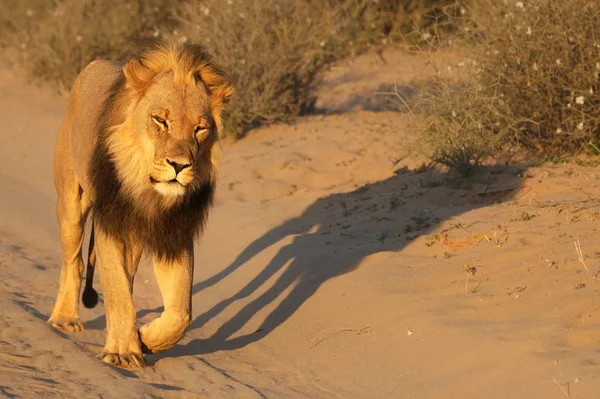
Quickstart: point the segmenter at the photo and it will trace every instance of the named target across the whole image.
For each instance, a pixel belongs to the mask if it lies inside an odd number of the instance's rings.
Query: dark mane
[[[172,260],[177,258],[184,250],[189,248],[190,239],[200,233],[207,218],[209,209],[213,202],[215,184],[212,179],[194,191],[186,195],[184,199],[172,207],[166,208],[161,207],[159,194],[149,190],[144,195],[145,208],[136,205],[135,200],[124,191],[123,183],[118,176],[115,164],[108,149],[108,141],[113,127],[123,122],[125,105],[123,98],[126,87],[125,75],[121,72],[111,88],[101,110],[97,126],[98,141],[92,157],[89,173],[94,196],[93,215],[95,227],[121,242],[128,242],[132,239],[141,244],[145,250],[163,259]],[[156,204],[155,209],[147,210],[148,205]]]

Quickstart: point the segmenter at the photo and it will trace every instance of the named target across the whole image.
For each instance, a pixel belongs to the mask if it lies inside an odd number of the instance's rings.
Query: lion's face
[[[211,168],[211,149],[217,138],[217,130],[211,114],[210,100],[207,88],[200,81],[196,86],[174,81],[172,72],[165,72],[155,77],[154,82],[148,89],[142,99],[135,108],[134,115],[135,125],[145,153],[147,163],[146,180],[149,187],[166,197],[183,197],[188,190],[194,190],[208,177],[207,170]]]
[[[176,204],[214,180],[213,147],[217,140],[222,123],[222,113],[234,90],[229,80],[219,68],[214,65],[201,47],[186,46],[182,48],[160,48],[145,54],[142,58],[134,57],[123,66],[124,88],[118,102],[113,105],[125,119],[115,123],[112,133],[107,138],[108,151],[114,163],[121,190],[143,208],[156,209],[156,205],[163,208]]]
[[[132,106],[128,127],[113,135],[109,141],[117,166],[117,171],[131,197],[140,198],[149,190],[159,193],[167,206],[197,189],[211,178],[213,172],[212,155],[212,148],[218,137],[218,130],[212,113],[209,91],[202,82],[191,84],[174,80],[172,72],[164,72],[154,77],[153,82],[139,99]]]

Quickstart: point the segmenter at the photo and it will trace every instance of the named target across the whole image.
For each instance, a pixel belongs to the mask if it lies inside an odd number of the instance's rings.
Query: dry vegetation
[[[600,39],[597,23],[600,10],[600,0],[566,0],[494,1],[478,0],[465,7],[461,45],[468,45],[472,58],[459,66],[462,84],[440,78],[430,88],[423,90],[421,102],[417,103],[414,110],[429,116],[426,124],[419,124],[421,136],[417,147],[435,162],[457,170],[463,174],[471,172],[475,166],[491,155],[497,156],[517,148],[546,158],[572,156],[584,153],[591,155],[599,155],[600,123],[599,103]]]
[[[330,0],[326,1],[246,0],[194,0],[183,2],[164,0],[57,0],[42,2],[35,0],[7,0],[0,3],[0,43],[12,61],[34,81],[48,84],[62,91],[68,88],[79,71],[89,62],[97,58],[121,60],[140,36],[200,42],[208,47],[233,76],[238,93],[231,105],[226,127],[228,132],[238,135],[259,124],[289,119],[310,110],[315,100],[315,92],[324,71],[332,62],[362,51],[371,44],[382,45],[406,39],[416,42],[422,40],[421,32],[427,32],[425,39],[431,40],[452,29],[452,16],[458,8],[455,0],[417,0],[402,2],[394,0]],[[416,23],[421,29],[414,29]]]
[[[517,2],[507,8],[500,8],[494,24],[488,24],[487,37],[483,44],[485,49],[480,76],[481,84],[506,104],[505,116],[515,124],[510,138],[514,143],[533,149],[544,151],[568,152],[577,151],[589,145],[596,151],[599,137],[600,115],[598,107],[600,100],[598,82],[600,67],[600,40],[598,28],[598,19],[600,12],[600,0],[533,0],[526,2]]]
[[[597,25],[600,0],[417,0],[402,2],[391,0],[312,0],[293,2],[282,0],[194,0],[183,2],[163,0],[58,0],[43,2],[32,0],[7,0],[0,3],[0,45],[11,60],[34,81],[49,84],[60,90],[68,88],[82,67],[95,58],[122,59],[140,37],[153,37],[203,43],[230,72],[238,90],[226,120],[226,132],[237,136],[260,124],[288,120],[311,110],[323,73],[331,63],[360,52],[373,45],[381,46],[400,41],[408,42],[421,51],[431,51],[452,41],[452,46],[469,46],[470,59],[459,66],[461,77],[450,81],[439,78],[424,90],[412,110],[423,115],[417,149],[433,161],[465,174],[471,173],[478,164],[508,149],[521,148],[530,152],[563,156],[581,153],[596,154],[600,152],[599,136],[600,118],[599,107],[600,40]]]
[[[162,26],[171,26],[172,3],[167,0],[127,1],[111,0],[56,0],[52,1],[24,0],[8,0],[0,2],[0,46],[6,49],[10,59],[33,81],[48,84],[60,91],[68,90],[76,76],[87,63],[98,58],[117,60],[130,52],[139,36],[150,36]]]
[[[326,4],[307,1],[255,0],[223,2],[219,0],[207,0],[188,3],[184,5],[178,20],[181,28],[179,39],[203,43],[232,76],[237,88],[236,95],[230,107],[225,125],[236,134],[262,123],[283,120],[299,115],[310,109],[314,102],[314,92],[325,66],[340,55],[341,48],[338,33],[343,32],[350,18],[343,18],[344,8]]]

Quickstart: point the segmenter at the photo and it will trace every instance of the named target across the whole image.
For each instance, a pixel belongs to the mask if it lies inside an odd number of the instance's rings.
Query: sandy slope
[[[51,172],[52,148],[63,100],[24,85],[5,71],[0,74],[0,304],[0,396],[19,397],[99,396],[104,397],[205,397],[526,398],[595,398],[599,392],[600,288],[578,261],[573,241],[579,240],[590,273],[599,272],[600,240],[596,231],[600,217],[598,170],[571,165],[559,167],[488,169],[469,182],[457,182],[435,170],[416,170],[396,161],[410,135],[405,114],[380,112],[382,104],[366,95],[397,80],[401,88],[423,77],[425,60],[393,50],[382,54],[387,64],[375,55],[366,56],[332,71],[318,104],[333,114],[303,118],[295,124],[263,128],[236,144],[224,144],[218,203],[198,250],[192,328],[179,345],[164,354],[148,357],[154,366],[135,372],[113,369],[94,360],[104,341],[103,306],[81,312],[88,330],[75,335],[58,333],[45,325],[54,300],[60,260]],[[134,296],[142,323],[156,316],[162,304],[150,269],[141,266]],[[467,279],[467,267],[475,267],[475,274]]]

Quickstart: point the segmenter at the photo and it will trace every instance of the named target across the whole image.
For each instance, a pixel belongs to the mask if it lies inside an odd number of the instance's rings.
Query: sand
[[[386,111],[385,102],[369,93],[386,90],[395,83],[406,92],[428,76],[427,60],[400,50],[386,50],[382,55],[368,54],[331,70],[318,101],[322,114],[300,118],[297,122],[259,128],[237,143],[224,142],[216,207],[197,247],[192,326],[178,346],[164,353],[147,357],[150,366],[137,372],[113,368],[94,359],[105,341],[103,306],[80,311],[87,330],[76,334],[59,333],[46,324],[56,294],[61,254],[54,210],[55,198],[52,180],[52,152],[65,100],[27,84],[4,67],[0,74],[0,397],[45,397],[372,398],[596,398],[600,390],[600,286],[594,277],[600,270],[600,209],[599,169],[574,165],[488,167],[469,181],[460,181],[433,168],[419,168],[416,160],[402,160],[406,144],[414,137],[408,113]],[[157,316],[161,309],[160,296],[147,260],[143,260],[133,292],[140,324]],[[440,64],[457,62],[457,54],[438,54]]]

